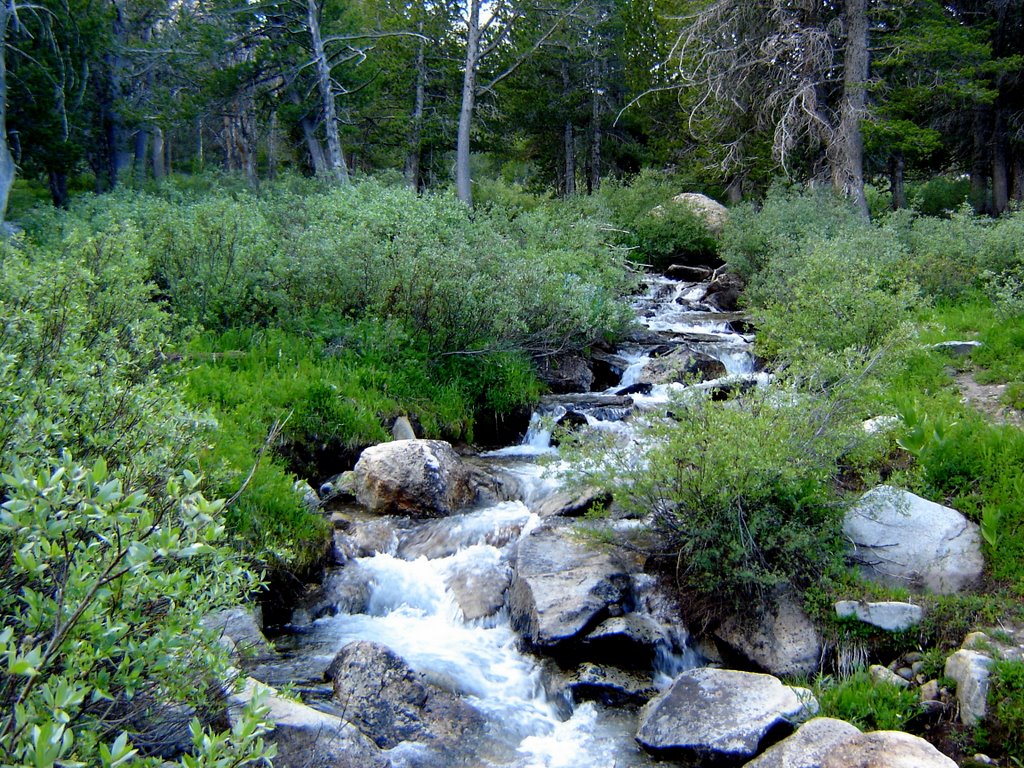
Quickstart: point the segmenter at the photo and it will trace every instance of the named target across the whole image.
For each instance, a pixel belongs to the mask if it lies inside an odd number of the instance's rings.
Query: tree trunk
[[[48,172],[48,186],[54,206],[60,208],[67,208],[69,198],[68,189],[68,178],[66,173],[62,171],[52,170]]]
[[[0,0],[3,4],[0,8],[0,225],[5,221],[10,192],[13,185],[16,171],[14,162],[8,142],[6,123],[8,88],[7,84],[6,55],[6,37],[11,18],[12,9],[6,0]]]
[[[470,165],[470,147],[471,129],[475,98],[477,72],[479,63],[480,29],[480,20],[481,0],[469,0],[467,23],[467,40],[461,103],[457,137],[456,160],[456,188],[458,198],[468,205],[472,205],[472,195]]]
[[[564,168],[565,177],[564,186],[564,193],[566,197],[570,197],[576,194],[576,177],[575,144],[574,130],[571,121],[567,120],[564,125],[563,134],[563,140],[565,157]]]
[[[1013,171],[1012,194],[1012,198],[1019,204],[1024,202],[1024,155],[1018,150],[1014,150],[1012,166]]]
[[[600,98],[602,94],[602,90],[599,85],[602,81],[601,76],[601,68],[598,62],[594,62],[593,81],[591,91],[591,120],[592,124],[590,160],[590,173],[587,186],[589,194],[595,192],[600,188],[601,170],[601,146],[603,139],[601,121],[601,107]]]
[[[319,178],[326,178],[328,174],[327,165],[322,146],[316,136],[315,125],[313,120],[308,116],[304,116],[300,122],[310,159],[315,175]]]
[[[833,188],[839,193],[850,198],[863,217],[868,219],[869,213],[864,190],[863,167],[863,139],[860,124],[866,113],[866,87],[869,70],[867,0],[846,0],[846,42],[844,54],[844,77],[842,103],[840,109],[840,122],[835,139],[828,148]]]
[[[307,0],[307,20],[313,51],[319,90],[321,98],[327,142],[327,161],[329,170],[339,184],[345,184],[350,180],[340,141],[337,111],[329,64],[325,51],[319,24],[319,11],[316,0]]]
[[[1007,211],[1009,207],[1010,191],[1010,162],[1005,111],[998,105],[995,112],[991,145],[992,181],[992,213],[998,215]]]
[[[970,175],[970,197],[975,213],[982,214],[989,212],[988,203],[988,180],[990,171],[989,160],[990,155],[989,144],[989,139],[991,135],[991,111],[987,105],[981,105],[974,109],[973,142]]]
[[[902,151],[897,151],[890,154],[889,164],[890,188],[892,199],[891,204],[892,210],[900,210],[906,208],[907,204],[905,188],[905,159]]]
[[[408,185],[414,190],[418,190],[420,186],[421,147],[425,101],[426,75],[425,42],[422,38],[418,42],[417,54],[415,63],[416,73],[414,103],[410,126],[409,141],[409,152],[407,156],[405,167],[405,175]],[[418,32],[422,35],[424,22],[420,20],[417,26]]]
[[[137,131],[134,138],[134,150],[133,173],[137,181],[144,180],[146,173],[149,138],[149,131],[144,127],[140,127]]]
[[[152,152],[153,176],[158,181],[162,181],[166,176],[165,151],[163,130],[158,126],[154,126],[152,133],[153,137]]]
[[[726,197],[730,204],[736,205],[742,202],[743,190],[743,176],[737,175],[731,178],[726,188]]]

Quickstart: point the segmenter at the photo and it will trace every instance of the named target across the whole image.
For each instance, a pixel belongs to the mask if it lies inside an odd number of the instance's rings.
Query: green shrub
[[[996,661],[992,669],[988,700],[990,713],[989,717],[992,741],[1001,744],[1006,755],[1016,762],[1024,761],[1024,662],[1016,661]]]
[[[970,180],[965,178],[954,178],[946,176],[938,176],[923,183],[907,185],[907,194],[908,202],[912,208],[927,216],[942,216],[958,210],[967,202],[970,191]]]
[[[842,511],[832,484],[838,472],[837,460],[856,440],[856,434],[843,425],[842,403],[793,391],[781,395],[756,393],[724,403],[694,398],[672,404],[673,419],[647,424],[640,439],[645,448],[640,463],[630,448],[588,447],[603,457],[597,467],[585,473],[585,480],[612,492],[618,505],[641,516],[651,515],[652,552],[672,554],[677,580],[684,593],[710,603],[717,612],[766,604],[766,599],[779,585],[792,584],[802,589],[817,581],[831,568],[842,549],[840,530]]]
[[[902,730],[907,721],[920,711],[919,697],[916,691],[885,683],[876,683],[866,670],[861,669],[844,679],[837,680],[830,677],[819,678],[813,688],[820,706],[820,715],[845,720],[864,730]]]

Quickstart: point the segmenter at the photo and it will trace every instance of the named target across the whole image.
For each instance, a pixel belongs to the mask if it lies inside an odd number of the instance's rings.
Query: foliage
[[[859,669],[848,677],[839,680],[829,677],[818,678],[813,689],[820,705],[820,715],[845,720],[864,730],[901,730],[908,720],[920,711],[919,697],[916,691],[885,683],[876,683],[865,669]]]
[[[644,460],[631,459],[631,448],[610,451],[605,466],[585,471],[586,479],[614,493],[616,504],[639,515],[651,515],[652,551],[663,555],[671,553],[679,586],[687,594],[713,603],[717,612],[763,604],[774,588],[789,583],[803,589],[823,576],[843,548],[839,530],[843,511],[832,486],[839,458],[855,440],[844,425],[843,404],[837,394],[824,398],[795,390],[779,394],[755,393],[723,403],[695,397],[672,404],[673,420],[659,420],[646,426],[640,438]]]
[[[990,711],[988,720],[991,731],[990,736],[997,743],[1002,744],[1006,755],[1016,761],[1024,760],[1024,662],[1019,661],[999,660],[992,667],[988,699]]]
[[[226,655],[197,623],[207,611],[236,604],[259,581],[226,544],[222,501],[208,501],[199,490],[200,479],[188,469],[195,451],[195,418],[183,407],[181,389],[168,379],[158,360],[168,322],[140,280],[139,235],[129,224],[94,236],[79,227],[70,227],[58,249],[21,243],[0,245],[0,361],[4,383],[0,391],[0,647],[5,672],[0,679],[0,762],[12,765],[80,765],[160,764],[159,758],[141,760],[131,742],[168,707],[191,706],[201,719],[195,730],[209,735],[212,694],[225,673]],[[239,764],[263,754],[261,712],[253,709],[220,751]]]

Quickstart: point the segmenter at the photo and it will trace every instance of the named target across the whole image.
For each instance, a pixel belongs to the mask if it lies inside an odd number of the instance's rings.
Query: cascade
[[[525,651],[501,596],[509,583],[517,541],[541,524],[534,509],[559,488],[559,461],[551,440],[553,425],[571,410],[583,416],[590,427],[630,434],[632,413],[665,404],[684,384],[657,384],[630,394],[631,405],[609,407],[601,397],[614,398],[621,389],[642,384],[645,368],[666,344],[696,349],[724,364],[725,377],[696,386],[707,388],[741,380],[763,384],[765,376],[754,373],[749,339],[715,317],[715,310],[702,302],[708,286],[650,277],[646,293],[633,302],[640,322],[648,331],[616,352],[623,363],[619,382],[605,391],[545,405],[534,414],[522,443],[484,455],[517,479],[521,498],[442,519],[401,525],[372,553],[343,565],[342,591],[334,595],[331,608],[278,643],[288,659],[268,683],[290,680],[316,705],[328,711],[338,710],[320,680],[337,651],[352,640],[371,640],[389,647],[428,681],[462,696],[487,722],[485,733],[462,753],[403,745],[387,753],[395,766],[492,766],[496,768],[579,768],[595,766],[644,767],[657,764],[635,745],[636,709],[574,702],[548,684],[548,673],[540,658]],[[679,625],[664,628],[646,675],[653,687],[665,687],[676,674],[701,662]],[[633,580],[634,613],[654,616],[658,599],[652,578],[639,574]],[[498,609],[488,612],[475,607],[491,593],[497,594]],[[545,469],[535,461],[541,455],[550,456]]]

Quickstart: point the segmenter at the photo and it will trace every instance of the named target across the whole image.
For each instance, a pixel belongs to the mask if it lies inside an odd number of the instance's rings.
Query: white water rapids
[[[442,520],[397,525],[394,534],[382,538],[375,554],[346,563],[344,584],[358,584],[368,597],[355,608],[339,596],[338,604],[349,609],[317,619],[296,635],[287,673],[298,679],[315,680],[344,644],[364,639],[388,646],[429,681],[464,697],[487,721],[485,737],[465,754],[436,754],[421,745],[401,745],[387,753],[396,766],[482,766],[498,768],[591,768],[595,766],[624,768],[656,765],[635,744],[636,710],[572,702],[565,694],[552,691],[544,661],[521,650],[506,607],[477,620],[467,620],[452,585],[455,579],[480,595],[508,583],[517,542],[540,522],[530,508],[559,488],[558,473],[543,470],[534,460],[538,455],[558,452],[550,445],[552,416],[563,416],[566,406],[559,405],[545,418],[536,415],[522,444],[488,454],[519,480],[523,500],[500,503]],[[642,324],[663,335],[699,334],[710,337],[699,348],[724,363],[728,376],[753,377],[748,339],[706,316],[713,309],[699,303],[707,287],[651,277],[648,292],[634,302]],[[660,648],[649,678],[662,686],[685,668],[698,663],[680,631],[674,629],[676,642]],[[639,343],[618,351],[627,363],[619,383],[603,395],[639,382],[653,351]],[[684,385],[655,385],[647,394],[630,395],[641,410],[663,404]],[[646,610],[648,585],[640,575],[634,585],[638,612]],[[587,421],[599,428],[609,425],[588,414]],[[615,421],[615,428],[629,430],[629,419]]]

